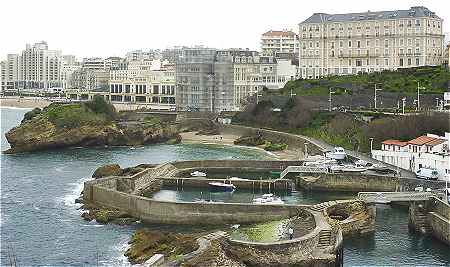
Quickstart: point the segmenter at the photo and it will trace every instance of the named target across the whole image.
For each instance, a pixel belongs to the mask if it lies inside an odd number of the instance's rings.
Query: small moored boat
[[[228,184],[220,182],[211,182],[207,184],[209,185],[211,190],[214,191],[231,192],[235,190],[236,188],[232,183],[228,183]]]
[[[253,204],[284,204],[284,202],[281,198],[276,196],[272,194],[265,194],[258,198],[253,199]]]
[[[205,177],[207,176],[206,173],[198,171],[195,171],[189,174],[193,177]]]
[[[346,165],[342,168],[342,172],[363,172],[369,170],[367,169],[369,168],[360,166],[354,165]]]
[[[327,157],[325,158],[339,160],[344,160],[346,156],[346,152],[345,152],[344,148],[340,147],[334,147],[333,151],[326,152],[325,156]]]

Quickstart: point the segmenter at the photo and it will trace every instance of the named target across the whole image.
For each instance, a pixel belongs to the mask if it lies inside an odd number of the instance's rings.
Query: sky
[[[297,32],[299,23],[315,13],[340,13],[408,9],[412,6],[425,6],[444,19],[444,32],[450,32],[450,1],[436,0],[386,0],[368,1],[356,0],[342,1],[319,0],[313,1],[287,0],[265,1],[225,0],[221,1],[213,0],[73,0],[0,0],[0,31],[2,37],[0,41],[0,59],[4,59],[8,53],[18,53],[24,49],[27,42],[31,44],[43,40],[47,41],[49,49],[62,50],[63,54],[71,54],[80,58],[97,56],[101,57],[116,56],[124,56],[127,51],[139,49],[160,49],[180,45],[201,45],[217,48],[249,48],[253,50],[259,50],[261,34],[269,30],[290,29]]]

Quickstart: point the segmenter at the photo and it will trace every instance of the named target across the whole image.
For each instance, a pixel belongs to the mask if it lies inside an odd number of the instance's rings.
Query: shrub
[[[46,110],[46,114],[48,118],[48,120],[54,124],[59,128],[63,128],[65,127],[70,128],[74,128],[79,127],[83,125],[93,125],[104,124],[108,121],[105,114],[98,114],[94,113],[83,105],[78,103],[76,104],[58,105],[54,105],[50,107]]]
[[[113,120],[117,118],[117,114],[116,110],[112,104],[106,102],[104,98],[100,96],[96,95],[92,100],[85,103],[86,106],[92,111],[97,114],[105,114],[107,118]]]
[[[264,150],[269,151],[281,151],[287,149],[288,145],[284,143],[273,143],[268,141],[268,143],[267,141],[264,147]]]
[[[161,120],[159,118],[152,116],[148,116],[144,117],[144,124],[147,126],[153,126],[157,125],[161,123]]]
[[[40,108],[34,108],[34,109],[26,113],[25,114],[23,119],[22,122],[33,119],[36,116],[42,112]]]

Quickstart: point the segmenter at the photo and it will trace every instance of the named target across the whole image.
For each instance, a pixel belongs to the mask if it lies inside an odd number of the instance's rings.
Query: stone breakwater
[[[233,161],[188,161],[168,163],[149,168],[131,176],[123,177],[107,177],[94,180],[85,183],[83,197],[86,204],[94,205],[117,210],[144,222],[160,224],[182,224],[193,225],[210,224],[214,225],[259,223],[297,217],[301,213],[308,213],[314,217],[315,227],[304,235],[288,240],[266,243],[237,240],[226,238],[220,242],[220,246],[233,257],[244,263],[254,266],[292,266],[296,265],[309,266],[333,266],[342,262],[342,239],[343,233],[339,220],[333,223],[327,217],[326,209],[338,204],[338,209],[342,209],[353,202],[365,206],[361,201],[339,201],[329,202],[323,205],[261,205],[238,203],[180,202],[159,201],[140,196],[141,189],[150,187],[158,181],[192,181],[192,179],[185,179],[175,177],[180,173],[193,168],[235,168],[239,166],[250,169],[251,168],[268,170],[277,169],[281,166],[299,162],[265,161]],[[370,215],[363,217],[352,214],[352,209],[347,209],[349,218],[345,222],[345,233],[364,233],[373,222],[367,219],[375,217]],[[192,186],[204,186],[204,183],[197,183]],[[241,182],[251,184],[251,180]]]

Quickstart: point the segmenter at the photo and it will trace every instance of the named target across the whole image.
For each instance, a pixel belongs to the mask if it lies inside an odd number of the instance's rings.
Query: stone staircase
[[[332,234],[331,230],[321,230],[319,234],[319,241],[317,247],[317,248],[322,249],[331,245],[331,241],[332,239],[331,234]]]
[[[222,238],[224,238],[228,237],[228,234],[226,232],[222,231],[217,231],[212,233],[211,233],[202,237],[203,238],[210,241]]]
[[[334,202],[332,201],[330,202],[324,202],[317,204],[314,205],[309,208],[309,209],[313,211],[320,212],[325,211],[323,210],[337,203]]]

